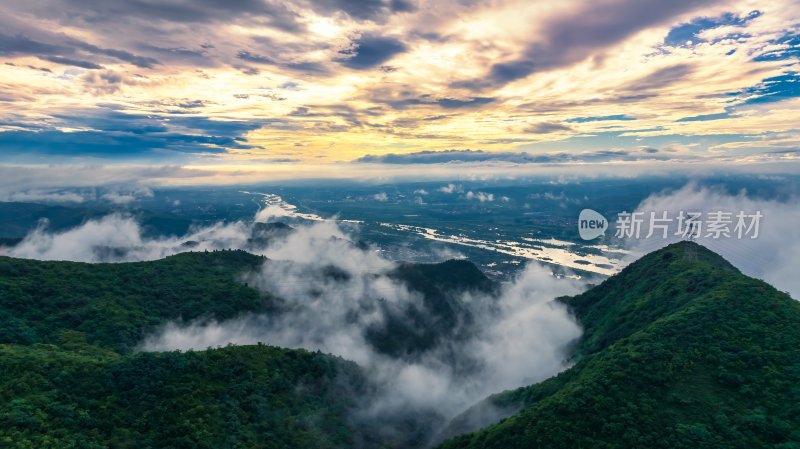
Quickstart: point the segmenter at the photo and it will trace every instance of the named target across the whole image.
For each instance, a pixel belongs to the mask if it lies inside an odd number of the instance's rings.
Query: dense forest
[[[246,285],[243,275],[273,261],[241,251],[189,252],[150,262],[103,264],[34,261],[0,257],[0,446],[14,448],[248,448],[424,447],[430,435],[417,428],[426,419],[417,417],[390,423],[402,434],[379,431],[380,422],[360,420],[353,411],[374,393],[367,373],[356,364],[334,356],[261,344],[182,352],[145,353],[135,351],[144,336],[167,321],[232,318],[245,313],[281,314],[282,299]],[[604,282],[578,296],[559,298],[579,320],[585,332],[573,348],[572,367],[545,382],[494,395],[456,418],[440,436],[441,448],[800,448],[800,303],[763,282],[744,276],[719,256],[692,242],[681,242],[646,256]],[[474,318],[456,299],[463,291],[474,290],[491,297],[500,288],[467,261],[454,261],[431,265],[401,264],[387,274],[420,294],[421,302],[387,315],[386,327],[369,331],[377,350],[389,356],[409,358],[442,337],[458,340]],[[505,410],[508,417],[481,430],[470,427],[489,410]],[[333,270],[329,276],[346,276]],[[443,330],[417,332],[418,328]]]
[[[576,297],[562,298],[584,326],[584,334],[575,352],[575,366],[542,383],[495,395],[451,423],[450,435],[464,429],[470,415],[488,407],[522,408],[518,413],[485,429],[451,439],[440,446],[444,449],[469,448],[716,448],[800,448],[800,303],[763,282],[744,276],[718,255],[693,242],[681,242],[645,256],[602,284]]]
[[[221,348],[190,352],[144,353],[135,350],[143,337],[168,321],[223,320],[249,313],[279,314],[283,306],[281,298],[247,285],[243,276],[261,268],[264,263],[281,263],[241,251],[186,252],[152,262],[94,264],[28,260],[0,257],[0,446],[40,448],[161,447],[212,448],[373,447],[419,445],[426,432],[414,428],[420,421],[400,418],[390,426],[404,431],[399,435],[383,432],[375,420],[356,419],[354,409],[369,399],[373,385],[366,381],[364,372],[353,363],[329,355],[262,345]],[[447,336],[448,327],[437,325],[466,319],[456,300],[464,290],[478,290],[491,294],[498,287],[468,261],[452,261],[439,264],[402,264],[384,275],[399,281],[420,294],[421,302],[387,314],[385,327],[371,329],[368,336],[380,352],[404,357],[426,349],[437,339]],[[335,278],[347,275],[332,268],[325,275]]]

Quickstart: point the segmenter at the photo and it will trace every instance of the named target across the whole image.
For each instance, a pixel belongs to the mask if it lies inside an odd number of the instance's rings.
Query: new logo
[[[593,210],[589,209],[585,209],[580,212],[578,223],[578,228],[580,237],[585,240],[591,240],[603,235],[608,228],[608,222],[604,216]]]

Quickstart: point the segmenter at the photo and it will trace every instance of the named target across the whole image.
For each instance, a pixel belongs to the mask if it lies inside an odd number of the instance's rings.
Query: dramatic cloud
[[[8,159],[25,160],[38,155],[55,155],[67,158],[71,156],[88,156],[116,158],[147,157],[164,158],[164,150],[177,153],[221,153],[231,149],[248,149],[253,147],[246,144],[243,135],[262,126],[264,121],[213,120],[203,117],[188,117],[184,115],[161,116],[126,113],[110,109],[85,110],[80,114],[54,116],[57,122],[26,130],[24,124],[17,130],[0,131],[0,154]],[[106,84],[102,89],[117,89],[118,78],[104,77]],[[63,130],[63,128],[85,128],[81,130]]]
[[[468,148],[510,155],[531,150],[539,162],[573,164],[626,160],[656,166],[680,153],[698,160],[759,164],[761,159],[794,160],[800,110],[797,61],[799,15],[794,0],[776,0],[756,6],[745,0],[715,1],[679,0],[671,2],[621,0],[581,1],[494,1],[329,0],[286,2],[277,0],[133,2],[89,0],[0,1],[4,12],[0,19],[0,160],[18,163],[65,163],[64,159],[103,160],[112,164],[160,158],[193,165],[257,166],[277,161],[330,174],[336,164],[369,155],[381,157],[405,152]],[[133,126],[98,124],[95,110],[115,110]],[[668,157],[640,158],[640,148],[684,148]],[[616,152],[618,156],[582,154],[596,151]],[[482,163],[484,156],[462,156]]]
[[[650,1],[608,0],[599,2],[585,3],[564,14],[557,15],[542,25],[545,40],[538,40],[529,44],[520,58],[493,65],[488,77],[493,84],[500,85],[526,77],[534,72],[552,70],[579,62],[605,47],[617,43],[644,28],[666,22],[672,17],[710,4],[695,0],[680,0],[667,3]]]
[[[350,68],[359,70],[370,69],[386,62],[396,55],[406,50],[405,45],[398,40],[388,37],[365,35],[353,41],[351,48],[341,51],[343,57],[338,61],[343,65]]]

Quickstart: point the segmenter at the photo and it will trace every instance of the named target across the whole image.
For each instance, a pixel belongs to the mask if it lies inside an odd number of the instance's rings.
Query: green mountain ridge
[[[498,394],[453,421],[447,435],[467,430],[472,418],[489,408],[522,409],[516,414],[481,430],[453,438],[440,445],[441,449],[474,448],[800,448],[800,303],[763,282],[743,275],[721,257],[694,242],[681,242],[647,255],[598,286],[576,297],[562,298],[585,329],[576,349],[574,366],[556,376],[538,384]]]
[[[373,420],[353,421],[353,413],[374,391],[359,366],[335,356],[257,344],[189,352],[139,353],[134,350],[144,337],[166,323],[212,319],[221,321],[249,314],[281,314],[283,298],[249,287],[243,279],[266,263],[283,263],[240,251],[210,252],[185,252],[156,261],[100,264],[31,260],[0,257],[0,447],[25,448],[185,447],[189,448],[264,447],[279,448],[418,447],[429,430],[425,428],[426,410],[411,419],[399,416],[391,432],[382,431]],[[456,300],[464,290],[493,291],[497,286],[468,261],[424,265],[404,264],[386,274],[421,295],[421,301],[389,317],[400,324],[421,316],[430,322],[461,320]],[[431,339],[450,337],[444,333],[416,333],[412,325],[403,340],[403,354],[424,351]],[[331,268],[322,269],[325,275],[342,282],[349,275]],[[389,354],[391,348],[375,338],[376,348]],[[383,336],[399,325],[379,331]]]
[[[247,286],[242,275],[274,262],[242,251],[184,252],[158,261],[109,264],[35,261],[0,257],[0,446],[14,448],[351,448],[426,447],[435,419],[421,412],[389,422],[357,420],[352,412],[374,393],[367,376],[356,364],[330,355],[258,344],[186,352],[136,353],[135,348],[149,332],[170,321],[223,320],[247,314],[281,313],[282,298]],[[692,242],[681,242],[649,254],[601,284],[577,296],[560,299],[582,324],[585,333],[575,346],[572,367],[541,383],[494,395],[453,420],[440,448],[800,448],[800,303],[763,282],[744,276],[718,255]],[[369,336],[378,351],[398,357],[415,357],[440,338],[459,339],[460,333],[447,334],[447,325],[475,320],[458,300],[468,290],[490,299],[499,288],[468,261],[451,261],[439,264],[401,264],[387,275],[420,294],[420,302],[387,315],[387,326]],[[321,271],[335,281],[345,281],[348,273],[326,268]],[[509,416],[478,431],[472,431],[503,416]],[[445,328],[439,333],[425,332],[428,327]]]

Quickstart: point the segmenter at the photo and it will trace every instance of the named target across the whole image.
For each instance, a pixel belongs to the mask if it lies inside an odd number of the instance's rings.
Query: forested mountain
[[[777,448],[786,449],[800,447],[800,303],[765,283],[743,275],[718,255],[693,242],[681,242],[647,255],[604,283],[578,296],[559,299],[569,306],[586,331],[575,352],[575,365],[555,377],[535,385],[499,394],[470,410],[451,424],[450,434],[466,429],[471,417],[488,407],[521,408],[520,412],[483,430],[453,438],[441,445],[441,449],[470,448]]]
[[[249,448],[424,447],[427,436],[417,428],[425,418],[409,416],[391,424],[402,432],[376,432],[376,421],[358,420],[353,412],[373,392],[368,373],[355,364],[334,356],[259,344],[185,352],[141,353],[134,350],[146,334],[169,320],[229,319],[246,314],[279,314],[285,305],[279,296],[247,286],[243,275],[275,262],[240,251],[184,253],[154,262],[91,264],[0,258],[0,446],[16,448],[163,448]],[[573,367],[543,382],[492,396],[454,420],[443,435],[457,435],[441,444],[441,448],[797,448],[800,441],[800,303],[763,282],[744,276],[719,256],[692,242],[680,242],[646,256],[597,286],[576,297],[559,298],[583,325],[584,333],[573,349]],[[392,357],[413,357],[444,337],[456,342],[474,318],[458,299],[467,290],[491,299],[499,289],[468,262],[452,261],[433,265],[401,264],[383,276],[400,281],[419,295],[419,301],[387,313],[384,328],[370,328],[368,337],[378,351]],[[474,433],[466,433],[489,409],[513,415]],[[347,274],[331,269],[326,275],[338,280]]]
[[[75,448],[127,447],[220,448],[249,447],[292,448],[378,447],[401,445],[422,434],[411,428],[396,440],[378,442],[367,422],[354,423],[353,409],[371,395],[365,373],[354,363],[324,354],[258,345],[185,352],[143,353],[134,351],[145,335],[167,322],[206,319],[224,320],[248,314],[282,314],[283,299],[245,284],[245,275],[260,270],[265,263],[282,264],[241,251],[188,252],[150,262],[94,264],[28,260],[0,257],[0,447]],[[420,302],[399,310],[388,318],[390,328],[373,328],[372,341],[380,351],[390,352],[389,343],[380,340],[404,322],[422,317],[426,323],[457,321],[463,312],[455,302],[462,292],[475,289],[491,294],[497,287],[473,265],[462,260],[430,265],[404,264],[384,275],[401,282],[420,295]],[[410,325],[403,337],[403,351],[424,351],[430,342],[446,333],[412,332]],[[325,274],[335,279],[347,274],[331,269]],[[401,429],[419,421],[392,423]],[[264,232],[284,232],[275,226]]]

